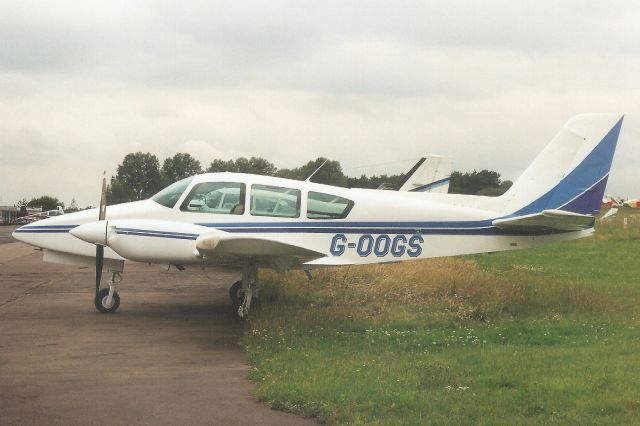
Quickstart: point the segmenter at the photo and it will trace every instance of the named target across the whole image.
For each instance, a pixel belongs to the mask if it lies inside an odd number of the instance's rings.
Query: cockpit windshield
[[[193,177],[189,177],[174,183],[159,192],[150,198],[154,201],[166,207],[173,208],[180,197],[182,195],[193,179]]]

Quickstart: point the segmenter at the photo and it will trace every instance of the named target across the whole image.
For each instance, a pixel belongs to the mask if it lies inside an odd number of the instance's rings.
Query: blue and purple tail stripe
[[[583,161],[553,188],[545,194],[528,205],[513,213],[509,216],[519,216],[537,213],[549,209],[557,209],[580,214],[591,215],[597,214],[600,208],[619,135],[623,119],[621,118]]]

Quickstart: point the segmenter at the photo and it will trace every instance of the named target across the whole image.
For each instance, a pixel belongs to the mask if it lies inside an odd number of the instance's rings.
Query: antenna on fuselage
[[[310,180],[326,163],[330,160],[326,159],[325,160],[309,177],[305,179],[305,182],[310,182]]]

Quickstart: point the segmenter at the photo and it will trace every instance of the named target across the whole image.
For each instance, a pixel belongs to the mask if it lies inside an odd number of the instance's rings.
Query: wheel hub
[[[109,299],[108,295],[104,297],[102,299],[102,305],[107,309],[111,309],[109,308],[113,307],[115,300],[112,296],[111,303],[108,303],[108,299]]]

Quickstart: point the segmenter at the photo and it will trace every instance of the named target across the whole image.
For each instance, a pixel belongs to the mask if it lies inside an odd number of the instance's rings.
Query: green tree
[[[277,170],[276,166],[272,163],[263,158],[257,157],[250,157],[248,166],[250,171],[249,173],[272,176],[276,174]]]
[[[17,215],[18,217],[22,217],[27,215],[27,208],[28,200],[25,198],[21,198],[16,204],[16,205],[19,209],[19,211]]]
[[[276,174],[277,170],[276,166],[263,158],[257,157],[252,157],[248,159],[245,157],[240,157],[235,160],[224,160],[216,159],[211,162],[207,172],[226,172],[245,173],[261,175],[267,175],[271,176]]]
[[[67,213],[70,213],[75,212],[80,210],[78,206],[77,205],[75,198],[72,198],[70,205],[65,209],[66,214]]]
[[[208,167],[207,172],[213,173],[222,172],[236,172],[235,164],[233,160],[226,161],[219,159],[214,159],[210,164],[209,169]]]
[[[502,194],[513,184],[509,181],[502,182],[500,178],[500,174],[494,171],[485,170],[462,173],[457,171],[452,172],[449,193],[477,195],[497,196]]]
[[[163,186],[165,186],[190,176],[202,173],[202,170],[200,162],[187,153],[177,153],[172,157],[166,158],[163,163],[161,171]]]
[[[148,198],[162,188],[162,182],[158,158],[154,154],[138,152],[127,154],[124,158],[122,164],[118,165],[116,179],[133,194],[133,200],[139,200]]]
[[[115,177],[112,177],[110,183],[107,187],[107,205],[112,205],[136,200],[136,196],[132,190],[126,184]]]
[[[27,204],[28,207],[38,208],[39,206],[44,211],[57,209],[57,206],[62,206],[64,209],[64,203],[57,198],[50,196],[45,195],[36,198],[32,198]]]
[[[383,185],[397,190],[401,185],[404,179],[404,174],[390,175],[385,174],[368,177],[363,174],[359,178],[349,177],[347,179],[347,186],[351,188],[360,188],[377,189]]]
[[[277,172],[277,176],[292,179],[305,180],[324,163],[326,163],[309,179],[313,182],[344,187],[348,185],[348,179],[344,174],[340,162],[335,160],[329,160],[323,157],[319,157],[311,161],[300,167],[292,169],[281,169]]]

